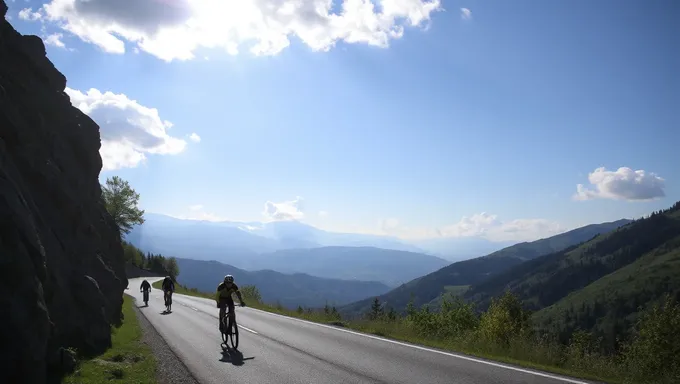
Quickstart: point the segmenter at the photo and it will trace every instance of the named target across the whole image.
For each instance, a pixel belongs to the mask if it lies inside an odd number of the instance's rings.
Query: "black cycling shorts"
[[[220,309],[226,307],[231,311],[233,311],[235,306],[234,300],[232,299],[227,299],[221,298],[219,301],[218,305]]]

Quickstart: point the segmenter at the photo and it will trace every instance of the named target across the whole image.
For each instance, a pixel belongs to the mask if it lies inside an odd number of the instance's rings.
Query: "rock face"
[[[119,233],[103,205],[98,177],[101,167],[99,127],[87,116],[71,105],[69,98],[64,92],[67,80],[46,57],[45,46],[38,36],[22,36],[3,18],[8,10],[4,0],[0,0],[0,75],[0,383],[43,383],[56,381],[62,370],[73,363],[67,348],[74,348],[81,354],[99,354],[111,345],[110,327],[121,320],[122,295],[127,283]]]

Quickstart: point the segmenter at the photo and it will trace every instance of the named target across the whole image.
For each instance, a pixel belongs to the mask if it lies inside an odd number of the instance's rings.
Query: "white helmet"
[[[234,279],[232,275],[226,275],[224,278],[224,282],[234,283]]]

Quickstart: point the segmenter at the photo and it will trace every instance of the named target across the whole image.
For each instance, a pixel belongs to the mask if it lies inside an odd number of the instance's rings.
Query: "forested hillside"
[[[470,288],[464,295],[466,299],[475,303],[478,310],[485,310],[489,306],[491,298],[501,295],[508,289],[519,298],[527,309],[538,312],[533,315],[535,325],[540,329],[558,334],[561,340],[567,340],[576,329],[591,331],[603,338],[603,347],[616,348],[616,340],[627,338],[642,306],[647,306],[658,301],[667,293],[680,299],[680,203],[676,203],[672,208],[658,212],[577,246],[523,263]]]

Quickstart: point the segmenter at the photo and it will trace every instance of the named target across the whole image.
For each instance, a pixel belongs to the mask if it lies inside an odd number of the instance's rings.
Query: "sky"
[[[669,0],[530,1],[468,0],[67,0],[38,1],[7,0],[9,22],[21,33],[42,36],[49,57],[68,79],[67,90],[73,104],[100,125],[104,166],[99,179],[119,175],[141,194],[140,208],[183,218],[244,221],[299,220],[329,231],[383,234],[408,239],[443,237],[481,236],[493,241],[529,241],[592,223],[640,217],[680,201],[680,156],[676,150],[680,137],[680,2]]]

